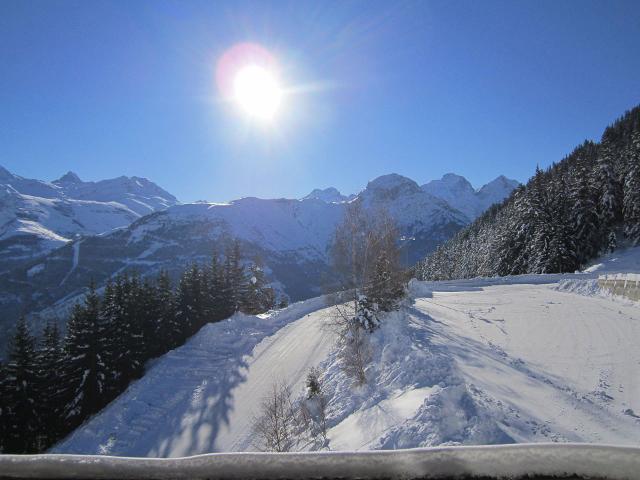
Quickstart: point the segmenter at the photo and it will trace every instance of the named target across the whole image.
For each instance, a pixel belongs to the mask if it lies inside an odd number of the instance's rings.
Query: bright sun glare
[[[234,99],[243,109],[250,116],[265,120],[272,120],[281,105],[282,95],[282,91],[274,73],[258,65],[247,65],[238,70],[233,80]]]

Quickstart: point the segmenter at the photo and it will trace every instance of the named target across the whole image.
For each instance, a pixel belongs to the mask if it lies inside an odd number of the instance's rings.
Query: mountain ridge
[[[79,235],[97,235],[127,226],[142,216],[178,203],[175,197],[147,179],[140,177],[122,177],[94,182],[84,182],[72,171],[51,182],[21,177],[0,166],[0,260],[4,269],[17,260],[44,254],[63,245]]]
[[[239,239],[246,259],[261,257],[268,277],[275,288],[293,300],[308,298],[322,294],[324,281],[329,276],[328,251],[333,232],[341,219],[348,200],[358,198],[369,208],[384,208],[399,225],[404,264],[411,265],[469,223],[468,217],[443,200],[423,191],[415,181],[397,174],[389,174],[372,180],[356,197],[340,196],[344,200],[334,201],[337,190],[325,189],[303,199],[262,199],[248,197],[225,203],[203,202],[175,204],[141,216],[123,203],[70,199],[64,196],[53,199],[38,198],[33,201],[47,212],[57,212],[56,205],[114,209],[127,216],[123,225],[113,225],[111,229],[56,237],[53,229],[45,249],[26,248],[24,237],[15,244],[22,249],[12,262],[3,261],[4,273],[0,280],[0,316],[7,319],[0,329],[5,331],[20,314],[30,313],[36,325],[50,318],[63,318],[75,301],[81,298],[91,280],[99,287],[119,273],[134,270],[143,275],[154,275],[164,268],[176,279],[185,266],[193,262],[207,262],[214,250],[220,252],[235,239]],[[107,199],[113,189],[105,188],[101,197],[94,196],[97,186],[140,188],[137,177],[98,182],[84,182],[71,171],[52,183],[36,182],[37,189],[56,192],[65,184],[65,192],[79,197]],[[26,203],[26,194],[17,194],[12,197]],[[35,216],[30,225],[37,231],[39,217]],[[42,230],[31,234],[44,242]],[[332,195],[319,198],[322,192]],[[34,208],[28,205],[22,209],[27,210]]]
[[[516,188],[521,184],[517,181],[501,175],[479,188],[475,189],[466,178],[452,173],[446,173],[441,179],[433,180],[420,187],[425,191],[445,201],[455,208],[461,211],[472,221],[482,214],[488,207],[503,200]]]

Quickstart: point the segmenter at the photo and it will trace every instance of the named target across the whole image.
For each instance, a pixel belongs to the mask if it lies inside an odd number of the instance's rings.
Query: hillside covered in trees
[[[37,453],[45,450],[103,408],[125,390],[130,383],[143,375],[146,362],[182,345],[206,324],[221,321],[239,311],[249,314],[259,314],[274,307],[275,294],[266,282],[258,261],[244,265],[238,241],[225,254],[223,260],[214,254],[208,265],[194,264],[184,271],[176,288],[172,287],[167,271],[154,278],[142,278],[137,274],[122,274],[107,284],[101,295],[92,284],[82,304],[76,304],[67,322],[64,337],[58,330],[55,323],[48,324],[38,339],[31,333],[24,318],[19,321],[9,348],[7,364],[0,366],[0,453]]]
[[[538,168],[528,183],[515,190],[505,202],[493,206],[472,224],[461,231],[416,266],[416,277],[425,280],[440,280],[533,273],[554,273],[575,271],[599,254],[615,250],[620,243],[635,245],[640,241],[640,106],[637,106],[606,129],[599,143],[586,141],[560,162],[543,171]]]

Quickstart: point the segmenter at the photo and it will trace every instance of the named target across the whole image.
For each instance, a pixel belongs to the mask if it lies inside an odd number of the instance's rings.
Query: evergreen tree
[[[366,295],[360,294],[357,300],[357,307],[353,321],[365,330],[370,332],[377,328],[380,324],[378,317],[379,310],[378,305],[371,301]]]
[[[48,322],[45,327],[37,351],[37,364],[39,399],[37,404],[39,411],[38,416],[40,420],[40,437],[45,446],[53,444],[62,433],[63,429],[61,405],[63,393],[58,380],[60,371],[63,367],[63,355],[60,335],[56,323]]]
[[[37,365],[35,349],[35,340],[30,331],[23,316],[18,322],[15,334],[10,345],[5,382],[6,396],[5,400],[7,409],[5,443],[4,448],[7,453],[30,453],[39,451],[41,447],[38,436],[39,428],[39,416],[38,403],[39,399]]]
[[[623,212],[624,218],[624,232],[626,237],[631,241],[633,245],[637,245],[640,241],[640,132],[634,132],[631,143],[626,155],[626,172],[624,184]]]
[[[402,280],[400,267],[398,262],[391,259],[387,250],[382,250],[375,261],[373,274],[367,288],[367,296],[373,304],[376,304],[378,309],[384,311],[390,311],[396,308],[397,302],[404,294],[404,286]]]
[[[272,288],[268,287],[260,261],[256,260],[249,268],[247,285],[242,305],[242,309],[245,313],[252,314],[259,314],[267,311],[273,308],[275,304],[275,294]]]
[[[221,265],[217,252],[213,252],[208,272],[208,291],[206,297],[206,314],[208,321],[213,322],[223,319],[227,309],[226,302],[224,297],[225,293],[225,278],[223,266]]]
[[[158,299],[158,290],[155,284],[150,280],[145,278],[140,287],[134,300],[136,305],[135,310],[139,311],[138,315],[142,337],[142,343],[143,351],[139,358],[142,364],[147,360],[157,356],[164,352],[164,347],[158,339],[161,334],[162,310],[162,306]]]
[[[100,320],[100,329],[105,332],[104,358],[107,369],[107,388],[109,400],[116,397],[133,379],[139,378],[146,355],[143,330],[144,307],[141,294],[141,284],[136,274],[130,276],[125,274],[117,277],[113,285],[107,285],[102,305]]]
[[[124,298],[125,310],[123,329],[124,332],[123,337],[126,341],[125,355],[123,355],[122,370],[124,378],[125,386],[129,384],[131,380],[137,379],[142,375],[144,362],[146,359],[146,350],[143,327],[143,323],[146,316],[143,285],[138,274],[135,273],[129,277],[125,283]]]
[[[600,154],[597,161],[597,167],[595,171],[596,178],[600,194],[599,207],[601,234],[608,248],[613,230],[616,223],[621,219],[622,209],[621,203],[622,190],[615,173],[613,146],[608,142],[602,144]]]
[[[608,237],[607,244],[607,253],[612,253],[616,250],[617,246],[617,237],[615,231],[611,230]]]
[[[0,361],[0,453],[6,453],[6,444],[9,428],[9,401],[10,387],[8,383],[8,378],[6,366]]]
[[[576,258],[579,265],[584,265],[588,260],[596,255],[600,249],[600,239],[599,237],[600,227],[596,201],[597,197],[596,192],[589,177],[587,168],[583,166],[578,166],[570,186],[569,195],[569,199],[572,205],[573,219],[573,235],[576,247]]]
[[[119,358],[123,349],[122,345],[123,340],[120,336],[121,332],[120,326],[124,313],[124,306],[120,295],[121,285],[116,286],[122,281],[122,277],[118,277],[116,285],[110,279],[105,287],[100,311],[99,328],[104,331],[104,344],[102,350],[102,360],[104,364],[106,398],[110,400],[116,397],[120,391],[121,379],[121,374],[118,367]]]
[[[567,188],[563,176],[559,175],[551,181],[550,189],[552,197],[551,209],[551,222],[552,234],[550,244],[551,258],[548,267],[549,272],[572,272],[580,266],[577,260],[576,251],[573,234],[572,222],[565,196]]]
[[[179,343],[181,344],[190,336],[195,332],[200,321],[204,304],[201,294],[199,278],[200,272],[198,266],[193,264],[190,269],[184,272],[179,283],[177,295],[177,310],[176,315],[180,328],[180,336]]]
[[[550,196],[550,192],[545,187],[545,181],[543,172],[537,167],[536,173],[532,182],[528,197],[531,211],[531,220],[534,226],[533,235],[528,245],[530,251],[529,256],[531,260],[528,268],[535,273],[549,273],[553,271],[555,252],[552,251],[553,221],[553,215]]]
[[[170,350],[179,345],[179,340],[181,333],[180,325],[178,323],[176,313],[176,299],[171,285],[171,281],[168,272],[163,270],[158,277],[156,299],[159,305],[159,330],[156,342],[162,346],[162,353]]]
[[[64,387],[64,416],[66,424],[69,428],[74,428],[90,415],[98,411],[107,403],[104,395],[106,391],[107,371],[104,359],[107,333],[100,320],[100,300],[92,283],[83,305],[75,305],[68,323],[64,346],[65,350],[63,383]]]
[[[236,239],[231,248],[227,250],[225,262],[225,286],[224,291],[227,302],[227,311],[225,317],[230,316],[241,308],[243,299],[244,299],[247,285],[244,268],[241,262],[240,243]]]

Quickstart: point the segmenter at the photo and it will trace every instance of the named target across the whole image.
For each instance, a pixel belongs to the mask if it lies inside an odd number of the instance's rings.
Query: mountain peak
[[[485,195],[491,192],[497,191],[504,192],[509,191],[509,193],[521,184],[516,180],[510,179],[504,176],[505,175],[500,175],[493,180],[486,184],[478,190],[478,193]]]
[[[2,166],[0,164],[0,180],[5,180],[10,179],[15,177],[13,174]]]
[[[471,220],[475,218],[488,208],[491,204],[500,202],[510,195],[510,194],[520,183],[500,175],[495,179],[476,191],[469,181],[464,177],[451,173],[446,173],[441,179],[431,181],[421,187],[423,190],[445,201],[458,210],[462,212]]]
[[[348,197],[341,194],[339,190],[334,187],[329,187],[324,189],[315,189],[302,199],[305,200],[314,199],[323,201],[329,203],[346,201]]]
[[[58,179],[53,182],[54,183],[58,184],[59,183],[74,184],[83,183],[82,181],[77,174],[71,171],[68,171],[68,172]]]
[[[447,173],[442,176],[441,181],[452,182],[463,182],[468,183],[468,180],[464,177],[460,175],[453,173],[449,172],[451,173]]]
[[[475,190],[469,181],[463,176],[452,173],[445,173],[440,180],[434,180],[426,184],[422,189],[429,191],[430,187],[432,189],[436,189],[439,187],[444,186],[449,189],[453,188],[460,191],[467,192],[474,192]]]
[[[421,187],[424,191],[444,200],[458,208],[460,205],[453,205],[459,203],[464,204],[473,203],[473,197],[476,192],[472,185],[465,177],[452,173],[447,173],[440,179],[430,181]]]
[[[416,182],[411,179],[395,173],[391,173],[377,177],[369,182],[366,188],[368,190],[372,189],[375,190],[391,190],[401,188],[408,188],[414,190],[419,190],[419,187]]]

